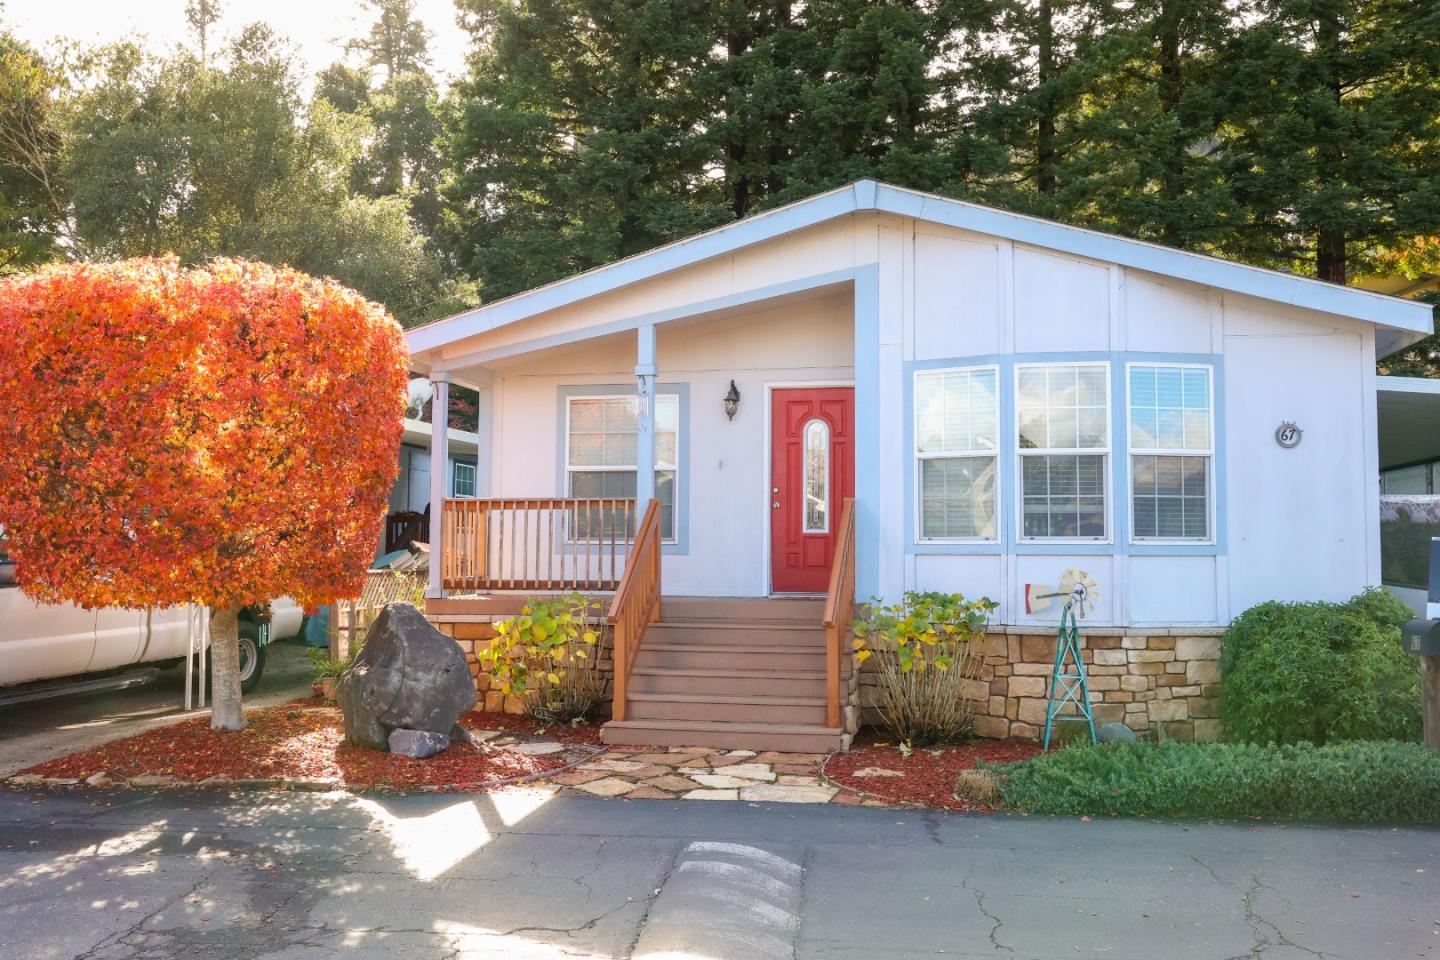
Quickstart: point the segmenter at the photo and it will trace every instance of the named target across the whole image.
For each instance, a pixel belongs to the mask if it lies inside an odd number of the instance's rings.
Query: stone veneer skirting
[[[1219,740],[1219,663],[1223,628],[1087,628],[1081,623],[1081,647],[1096,724],[1121,721],[1138,733],[1159,728],[1167,738],[1181,740]],[[1054,628],[993,626],[986,634],[980,679],[970,682],[967,697],[976,703],[976,732],[984,737],[1038,739],[1043,732],[1057,639]],[[875,678],[873,665],[861,669],[860,701],[864,723],[875,721]]]
[[[1081,647],[1097,724],[1120,721],[1139,733],[1159,728],[1168,738],[1180,740],[1214,740],[1219,738],[1219,657],[1224,628],[1088,628],[1081,622]],[[1042,735],[1056,644],[1054,628],[991,626],[984,640],[981,677],[969,684],[968,696],[976,705],[976,731],[981,737],[1038,739]],[[441,632],[459,641],[477,683],[478,708],[491,712],[522,713],[521,698],[492,689],[488,678],[479,675],[475,652],[496,635],[491,622],[519,612],[525,597],[499,595],[485,600],[485,612],[477,612],[474,600],[429,601],[426,615]],[[859,718],[866,723],[875,722],[874,658],[858,671]],[[603,673],[614,674],[608,642],[600,652]]]

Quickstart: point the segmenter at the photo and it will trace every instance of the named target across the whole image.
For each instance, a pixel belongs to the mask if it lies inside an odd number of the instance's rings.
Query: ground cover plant
[[[1389,742],[1351,742],[1318,746],[1305,743],[1276,745],[1167,742],[1071,746],[1027,761],[995,769],[1004,806],[1027,813],[1050,814],[1181,817],[1260,817],[1371,822],[1440,822],[1440,754],[1416,744]]]
[[[1250,608],[1234,621],[1222,644],[1221,716],[1227,740],[1260,743],[1325,743],[1341,740],[1421,739],[1421,703],[1417,663],[1400,646],[1400,627],[1412,614],[1407,606],[1383,590],[1370,589],[1345,603],[1266,603]]]
[[[971,601],[958,594],[907,592],[898,604],[871,602],[852,624],[857,664],[875,658],[870,668],[876,679],[877,710],[881,728],[897,742],[918,746],[961,741],[973,735],[974,701],[966,696],[969,685],[978,679],[984,661],[980,648],[988,618],[997,605],[985,598]]]

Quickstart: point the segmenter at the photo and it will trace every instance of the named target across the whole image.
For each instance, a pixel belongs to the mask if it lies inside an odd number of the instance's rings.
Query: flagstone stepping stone
[[[865,767],[855,771],[852,775],[857,778],[896,778],[905,776],[902,772],[886,768],[876,767]]]
[[[689,778],[706,788],[737,788],[752,785],[755,781],[722,774],[696,774]]]
[[[817,786],[785,786],[773,784],[758,784],[740,789],[740,799],[746,801],[794,803],[828,803],[837,793],[836,788]]]
[[[805,763],[820,763],[826,758],[826,754],[800,753],[784,753],[768,751],[759,754],[755,759],[761,763],[788,763],[792,764]]]
[[[568,786],[576,786],[607,777],[606,771],[596,771],[577,769],[573,769],[562,772],[546,779],[553,783]]]
[[[714,752],[711,748],[705,747],[670,747],[667,752],[673,754],[695,756],[708,754]]]
[[[626,800],[635,799],[668,800],[674,800],[673,795],[662,790],[657,789],[645,786],[640,786],[632,791],[624,795]]]
[[[615,773],[634,773],[645,769],[651,765],[637,761],[627,760],[602,759],[585,763],[580,765],[580,769],[609,771]]]
[[[672,774],[668,774],[643,781],[644,786],[655,788],[673,793],[682,793],[695,788],[695,783],[691,778]]]
[[[676,766],[686,758],[682,755],[678,755],[665,753],[650,753],[633,756],[634,761],[670,767]]]
[[[691,800],[738,800],[737,789],[694,789],[683,795],[682,799]]]
[[[632,782],[613,777],[609,777],[578,785],[574,788],[597,796],[612,797],[627,794],[638,787]]]
[[[757,756],[757,752],[750,750],[732,750],[726,752],[724,755],[731,758],[752,758]]]
[[[562,743],[542,741],[541,742],[521,743],[507,747],[513,752],[529,756],[543,756],[563,752],[565,747]]]
[[[788,774],[782,774],[778,776],[777,784],[783,786],[819,786],[823,785],[819,778],[814,776],[807,776]]]
[[[767,764],[751,763],[730,765],[723,768],[725,775],[756,781],[774,781],[777,775]]]

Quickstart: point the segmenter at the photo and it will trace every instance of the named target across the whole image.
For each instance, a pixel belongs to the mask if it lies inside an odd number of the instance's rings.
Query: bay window
[[[999,421],[998,406],[998,369],[992,366],[918,372],[915,377],[915,449],[919,510],[919,539],[924,540],[998,540],[997,489]]]
[[[1108,364],[1102,363],[1016,365],[1017,431],[1021,497],[1021,540],[1104,540],[1108,538],[1107,482],[1110,448]]]
[[[1211,497],[1214,452],[1211,368],[1191,365],[1133,364],[1128,367],[1129,443],[1131,458],[1132,531],[1134,540],[1185,541],[1209,542],[1212,538]]]

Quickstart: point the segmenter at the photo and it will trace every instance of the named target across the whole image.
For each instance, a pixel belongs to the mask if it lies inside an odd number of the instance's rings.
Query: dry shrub
[[[993,807],[997,804],[999,793],[999,781],[993,772],[983,767],[963,771],[958,775],[955,788],[956,797],[969,800],[978,806]]]
[[[982,644],[989,615],[997,606],[985,597],[971,602],[957,594],[907,592],[899,604],[870,604],[852,625],[857,660],[862,663],[876,653],[872,671],[876,677],[877,707],[884,729],[899,742],[917,746],[965,740],[973,734],[975,704],[965,696],[969,684],[978,681],[983,663]]]

